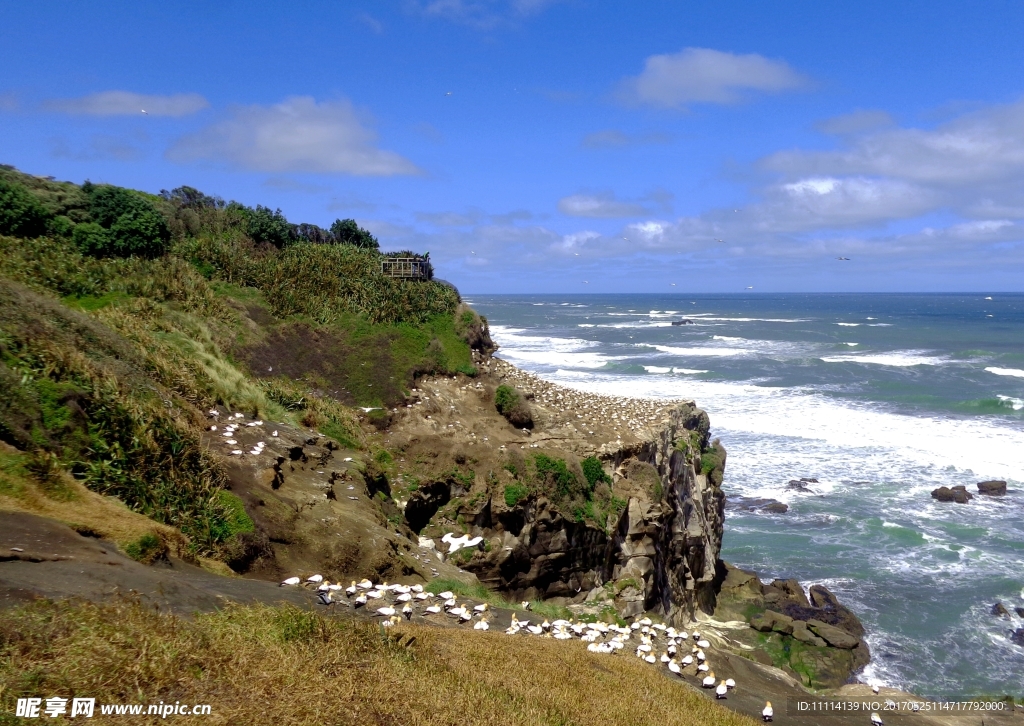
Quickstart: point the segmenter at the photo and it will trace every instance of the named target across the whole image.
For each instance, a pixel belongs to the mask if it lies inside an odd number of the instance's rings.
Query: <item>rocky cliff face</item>
[[[485,537],[489,544],[462,564],[483,582],[518,599],[560,598],[612,605],[625,618],[649,611],[663,615],[668,623],[683,624],[698,608],[709,613],[714,609],[716,571],[724,524],[724,495],[720,489],[726,454],[718,442],[708,447],[708,416],[692,404],[683,404],[675,409],[655,437],[618,448],[606,444],[598,454],[613,475],[612,493],[627,504],[606,531],[568,516],[546,497],[530,497],[509,507],[497,496],[489,496],[461,509],[459,515],[474,533]],[[422,511],[422,505],[409,502],[413,512]]]

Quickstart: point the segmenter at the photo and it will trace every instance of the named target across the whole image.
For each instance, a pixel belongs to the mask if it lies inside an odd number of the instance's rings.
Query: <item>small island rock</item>
[[[977,483],[977,486],[979,494],[990,496],[1001,496],[1006,494],[1007,488],[1006,480],[990,480]]]
[[[959,485],[951,488],[944,486],[937,488],[931,492],[931,496],[935,499],[942,502],[954,502],[964,504],[973,499],[973,495],[967,491],[964,486]]]

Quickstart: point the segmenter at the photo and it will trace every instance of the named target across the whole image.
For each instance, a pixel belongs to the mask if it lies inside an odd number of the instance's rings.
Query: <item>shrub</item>
[[[605,472],[599,459],[594,456],[590,456],[581,462],[582,469],[591,490],[595,488],[597,484],[603,482],[609,484],[613,483],[611,477]]]
[[[564,459],[553,458],[539,452],[534,458],[535,465],[538,479],[548,485],[553,487],[556,493],[560,496],[567,499],[574,499],[580,496],[589,494],[584,483],[579,481],[576,476],[572,473]]]
[[[21,237],[32,237],[39,236],[45,233],[47,220],[49,214],[30,192],[20,185],[0,180],[0,235],[7,235]]]
[[[507,485],[504,489],[504,500],[507,506],[513,507],[521,501],[527,498],[529,491],[527,486],[518,482]]]
[[[503,384],[497,388],[495,395],[495,404],[498,411],[514,426],[518,428],[533,428],[532,415],[528,406],[523,398],[517,390],[510,386]]]
[[[163,548],[159,539],[153,533],[147,533],[139,538],[138,540],[130,543],[125,546],[125,552],[129,557],[145,564],[151,564],[162,552]]]
[[[170,234],[164,218],[157,212],[150,210],[139,210],[123,214],[110,228],[110,253],[119,256],[130,256],[155,257],[162,255],[170,238]]]
[[[109,232],[96,223],[88,222],[74,226],[72,237],[75,244],[83,254],[94,256],[104,256],[111,248],[111,242]]]

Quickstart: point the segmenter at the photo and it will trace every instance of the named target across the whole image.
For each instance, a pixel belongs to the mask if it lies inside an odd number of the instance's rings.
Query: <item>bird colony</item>
[[[221,423],[215,423],[210,425],[207,430],[220,436],[223,444],[228,450],[228,454],[234,456],[242,456],[246,453],[243,449],[233,448],[239,445],[235,437],[238,431],[243,427],[251,429],[257,429],[264,426],[264,420],[254,420],[245,423],[241,422],[244,417],[242,413],[235,412],[227,415],[226,420]],[[257,456],[263,453],[266,443],[260,439],[248,451],[248,455]],[[209,417],[219,422],[222,414],[216,409],[210,409],[208,413]],[[278,436],[278,431],[274,430],[268,435],[273,438]]]
[[[584,424],[590,421],[598,421],[617,430],[621,433],[627,432],[639,437],[643,437],[647,429],[664,421],[680,401],[661,401],[604,395],[578,391],[545,381],[499,359],[494,359],[496,374],[525,394],[533,396],[534,402],[549,409],[558,417]]]
[[[509,637],[536,637],[585,642],[589,652],[614,656],[629,654],[680,679],[688,679],[713,692],[716,699],[726,699],[737,683],[731,678],[716,677],[709,655],[713,645],[698,632],[688,633],[644,617],[627,626],[602,622],[582,622],[574,620],[520,619],[513,611],[510,624],[504,631]],[[282,581],[281,586],[303,586],[315,590],[320,603],[326,606],[346,605],[378,618],[384,627],[391,627],[413,617],[444,616],[454,623],[482,631],[489,631],[492,613],[487,603],[472,605],[461,601],[451,590],[432,594],[421,585],[377,584],[368,579],[345,586],[325,580],[322,575],[316,574],[305,579],[292,577]],[[763,714],[765,721],[771,721],[771,707],[768,703]],[[528,612],[531,604],[524,602],[521,607]]]

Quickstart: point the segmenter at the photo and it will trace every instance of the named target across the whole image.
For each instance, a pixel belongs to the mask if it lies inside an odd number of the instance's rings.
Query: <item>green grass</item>
[[[126,545],[124,549],[126,554],[133,559],[146,564],[150,563],[160,554],[162,547],[160,539],[153,534],[149,533],[144,535],[137,540]]]
[[[505,486],[504,491],[504,500],[507,506],[513,507],[521,501],[527,498],[529,494],[529,488],[525,485],[517,482]]]

